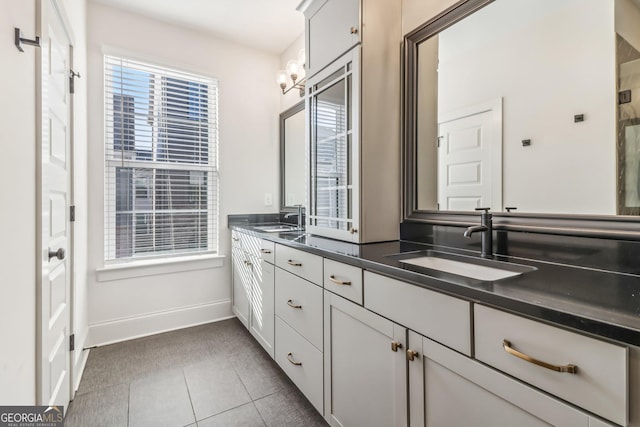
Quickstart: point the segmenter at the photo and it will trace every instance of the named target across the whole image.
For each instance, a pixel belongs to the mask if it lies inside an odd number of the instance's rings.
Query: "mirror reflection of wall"
[[[281,122],[282,166],[282,186],[281,203],[282,207],[292,207],[298,205],[305,205],[306,201],[305,168],[305,119],[304,102],[302,102],[281,114]]]
[[[629,144],[616,148],[618,90],[624,87],[616,69],[616,45],[622,37],[634,50],[640,48],[640,0],[496,0],[435,36],[420,42],[417,50],[416,99],[417,118],[415,202],[418,210],[447,210],[466,211],[488,206],[499,212],[506,206],[516,206],[519,212],[606,215],[620,213],[620,167],[630,163],[621,160],[621,150],[633,150]],[[618,66],[620,74],[632,65]],[[636,135],[635,131],[628,129],[626,135]],[[640,96],[640,92],[635,91],[634,103]]]

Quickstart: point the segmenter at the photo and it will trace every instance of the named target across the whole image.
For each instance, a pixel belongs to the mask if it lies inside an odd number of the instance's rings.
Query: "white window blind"
[[[217,142],[217,80],[140,62],[106,55],[104,59],[105,116],[105,260],[112,261],[135,258],[217,252],[218,199]]]

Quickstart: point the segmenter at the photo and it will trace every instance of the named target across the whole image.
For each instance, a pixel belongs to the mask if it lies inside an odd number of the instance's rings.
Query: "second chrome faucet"
[[[482,257],[493,257],[493,242],[492,238],[493,234],[492,223],[492,215],[489,211],[490,208],[476,208],[477,211],[484,211],[481,215],[481,224],[476,226],[471,226],[466,229],[463,236],[469,238],[475,233],[482,233],[481,238],[481,251]]]

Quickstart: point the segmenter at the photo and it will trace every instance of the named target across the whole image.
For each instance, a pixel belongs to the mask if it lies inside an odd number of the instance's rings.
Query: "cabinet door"
[[[359,135],[358,131],[359,67],[359,48],[355,48],[309,81],[309,95],[311,158],[309,164],[310,190],[309,211],[307,216],[308,232],[341,240],[358,242],[359,212]]]
[[[274,355],[274,301],[275,269],[273,265],[263,260],[253,264],[253,283],[251,307],[251,315],[249,321],[251,333],[273,359]]]
[[[240,247],[232,246],[232,309],[234,313],[243,324],[248,327],[250,301],[251,297],[252,277],[253,276],[251,263],[249,262],[245,253]]]
[[[589,415],[565,403],[439,344],[410,331],[409,336],[409,349],[418,353],[413,361],[409,361],[410,395],[410,414],[411,426],[473,426],[477,427],[512,426],[589,426]]]
[[[343,298],[329,292],[325,291],[325,416],[331,424],[345,427],[358,426],[407,426],[407,385],[405,349],[406,339],[406,329],[359,306]]]
[[[346,52],[360,40],[360,32],[359,28],[360,22],[359,6],[360,0],[318,0],[305,14],[306,21],[307,59],[306,64],[309,76],[312,76],[326,66]]]

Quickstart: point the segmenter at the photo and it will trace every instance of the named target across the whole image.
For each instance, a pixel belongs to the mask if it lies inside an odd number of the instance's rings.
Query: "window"
[[[217,197],[218,185],[217,162],[217,80],[131,60],[105,55],[104,65],[105,94],[105,260],[109,261],[173,255],[212,253],[217,252]]]

